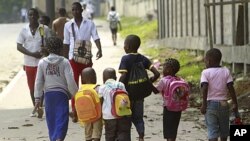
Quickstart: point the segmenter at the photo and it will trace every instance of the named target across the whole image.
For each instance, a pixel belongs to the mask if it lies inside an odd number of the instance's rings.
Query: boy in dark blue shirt
[[[127,54],[122,57],[119,68],[119,73],[121,73],[121,76],[119,81],[124,83],[126,88],[127,88],[130,71],[134,63],[140,62],[143,64],[144,68],[150,70],[154,75],[150,79],[151,83],[155,81],[159,78],[160,74],[157,70],[152,64],[150,60],[144,56],[138,53],[137,51],[140,46],[141,40],[140,42],[140,38],[136,35],[128,35],[125,40],[124,45],[124,50]],[[137,100],[131,100],[132,120],[133,124],[134,124],[139,135],[139,141],[144,141],[144,134],[145,130],[143,118],[144,104],[143,106],[144,100],[145,99],[139,99]]]

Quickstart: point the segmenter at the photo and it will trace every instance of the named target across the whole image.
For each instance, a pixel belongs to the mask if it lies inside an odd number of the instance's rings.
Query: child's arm
[[[31,114],[30,113],[30,117],[35,117],[36,116],[35,112],[36,113],[40,107],[40,99],[36,99],[35,105],[33,110]],[[39,101],[38,102],[38,100],[39,100]]]
[[[158,94],[159,92],[157,88],[153,85],[152,86],[152,90],[154,94]]]
[[[153,66],[150,68],[150,71],[155,75],[152,77],[150,77],[150,81],[153,82],[155,82],[160,76],[160,74],[157,69]]]
[[[36,102],[35,105],[34,110],[33,108],[32,114],[35,114],[36,112],[40,107],[40,102]]]
[[[234,112],[238,112],[238,105],[236,96],[235,91],[233,84],[233,82],[231,82],[227,84],[228,89],[231,97],[232,98],[233,106],[234,107],[232,107]]]
[[[125,84],[125,80],[126,80],[127,73],[124,72],[122,73],[121,74],[119,81],[123,83],[124,84]]]
[[[200,110],[202,114],[205,114],[206,113],[207,103],[207,97],[208,87],[208,83],[204,82],[201,84],[201,91],[203,96],[203,100],[202,105]]]

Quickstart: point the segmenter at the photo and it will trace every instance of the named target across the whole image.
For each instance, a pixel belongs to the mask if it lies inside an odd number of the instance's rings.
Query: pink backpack
[[[183,80],[182,78],[170,76],[167,76],[163,78],[165,78],[167,83],[167,87],[164,91],[163,97],[164,99],[164,104],[170,112],[171,111],[181,111],[186,110],[188,105],[189,99],[189,87],[188,83]]]

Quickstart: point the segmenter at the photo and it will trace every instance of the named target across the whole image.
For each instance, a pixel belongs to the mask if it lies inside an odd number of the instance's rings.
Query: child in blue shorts
[[[232,110],[235,112],[238,112],[238,106],[235,91],[233,84],[233,79],[231,75],[229,70],[225,67],[220,66],[220,62],[221,60],[222,54],[219,49],[213,48],[206,52],[205,61],[206,67],[207,68],[203,70],[201,76],[201,89],[203,96],[203,102],[200,110],[205,116],[206,125],[208,130],[208,137],[209,141],[217,141],[220,136],[221,141],[226,141],[229,134],[229,106],[227,102],[228,98],[227,95],[229,91],[233,104]]]

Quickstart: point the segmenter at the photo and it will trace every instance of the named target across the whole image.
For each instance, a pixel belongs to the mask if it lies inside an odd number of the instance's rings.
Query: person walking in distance
[[[84,2],[82,6],[83,8],[82,17],[88,19],[92,19],[90,11],[87,9],[87,4],[85,3]]]
[[[74,77],[77,84],[79,83],[79,79],[81,72],[84,68],[91,67],[92,67],[93,63],[92,62],[91,41],[90,43],[91,38],[91,36],[96,45],[98,50],[96,54],[96,58],[98,59],[102,57],[102,52],[100,39],[95,25],[93,21],[86,19],[82,17],[82,12],[83,10],[81,4],[78,2],[74,2],[72,5],[72,9],[73,19],[66,23],[64,27],[64,42],[63,40],[64,46],[64,56],[69,59],[74,73]],[[73,122],[77,122],[77,115],[75,109],[75,102],[73,97],[71,102],[72,110],[72,120]],[[79,61],[84,59],[84,62]]]
[[[119,13],[118,14],[115,10],[115,7],[113,6],[112,5],[111,10],[108,14],[107,19],[109,22],[109,26],[111,31],[113,43],[115,47],[116,44],[117,38],[118,27],[118,23],[119,25],[120,30],[122,30],[121,24],[120,20]]]
[[[38,10],[34,8],[32,8],[28,10],[28,15],[29,23],[22,28],[17,38],[17,50],[22,53],[24,54],[24,69],[26,73],[27,77],[27,80],[33,105],[35,105],[34,92],[34,87],[36,76],[37,70],[37,66],[40,59],[43,55],[41,46],[43,45],[44,39],[51,36],[48,27],[42,25],[38,23],[39,15]]]
[[[52,30],[56,35],[58,37],[62,40],[63,40],[64,36],[63,34],[64,28],[65,23],[69,21],[69,18],[67,18],[67,14],[65,8],[60,8],[59,11],[59,17],[52,22]]]

